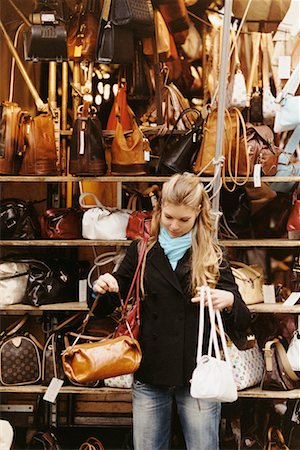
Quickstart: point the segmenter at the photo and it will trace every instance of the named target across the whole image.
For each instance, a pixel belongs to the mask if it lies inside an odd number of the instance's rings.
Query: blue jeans
[[[133,432],[134,450],[169,450],[171,434],[172,405],[175,398],[177,409],[183,433],[187,450],[219,450],[219,428],[221,413],[221,404],[219,403],[195,399],[190,396],[189,387],[166,387],[156,386],[134,381],[133,388]]]

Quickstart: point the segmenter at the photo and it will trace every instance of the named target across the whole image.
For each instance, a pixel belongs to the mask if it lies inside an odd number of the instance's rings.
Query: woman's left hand
[[[232,292],[224,290],[218,289],[210,289],[211,293],[212,303],[214,311],[215,310],[224,310],[225,308],[229,311],[231,310],[234,302],[234,296]],[[190,300],[194,303],[200,302],[200,287],[196,287],[196,296]],[[207,306],[207,298],[205,294],[204,303],[205,301],[205,306]]]

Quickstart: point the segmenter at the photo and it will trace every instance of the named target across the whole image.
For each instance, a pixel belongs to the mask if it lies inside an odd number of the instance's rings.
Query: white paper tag
[[[279,56],[278,61],[278,75],[280,79],[289,79],[291,71],[291,56],[285,55],[281,55],[283,56]]]
[[[289,296],[285,301],[283,304],[285,306],[292,306],[296,304],[300,297],[300,292],[292,292]]]
[[[53,377],[43,397],[44,400],[55,404],[56,398],[64,382],[63,380]]]
[[[254,181],[254,187],[261,187],[261,164],[255,164],[254,167],[253,175]]]
[[[83,130],[80,130],[80,149],[79,154],[82,155],[84,154],[85,140],[85,134]]]
[[[146,150],[144,152],[144,160],[146,161],[150,161],[150,151]]]
[[[79,302],[87,302],[87,279],[80,279],[79,282]]]
[[[264,303],[270,304],[274,304],[276,303],[275,290],[274,285],[263,285],[263,295]]]

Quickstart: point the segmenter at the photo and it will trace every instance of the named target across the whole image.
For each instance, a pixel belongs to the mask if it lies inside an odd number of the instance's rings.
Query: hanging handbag
[[[261,36],[262,44],[263,71],[263,92],[262,111],[263,115],[264,123],[269,124],[273,124],[278,106],[273,95],[271,91],[269,76],[270,60],[271,56],[269,52],[268,37],[266,33],[262,33],[262,38]]]
[[[79,198],[79,203],[82,208],[88,210],[84,212],[82,220],[82,235],[84,239],[111,240],[121,240],[126,239],[126,229],[130,213],[126,210],[122,210],[115,208],[104,207],[97,197],[92,193],[85,192]],[[95,206],[87,205],[84,202],[84,197],[91,196],[95,202]]]
[[[244,109],[247,104],[247,90],[246,85],[245,78],[242,71],[238,53],[238,48],[235,34],[236,33],[232,32],[232,39],[235,43],[234,48],[234,60],[232,65],[231,78],[228,85],[227,89],[226,102],[226,108],[235,107],[240,109]]]
[[[18,320],[2,331],[0,339],[0,382],[2,385],[11,386],[32,384],[39,383],[41,376],[41,352],[43,348],[36,338],[32,334],[19,331],[26,322],[28,317],[26,316]]]
[[[165,175],[170,174],[185,172],[185,171],[192,172],[195,159],[199,150],[202,134],[202,129],[203,119],[201,113],[195,108],[189,108],[181,112],[181,113],[177,119],[171,132],[167,139],[163,148],[162,147],[161,155],[158,162],[156,173]],[[178,123],[187,113],[192,111],[197,113],[197,118],[191,129],[182,135],[176,135],[174,140],[174,133],[177,128]]]
[[[174,0],[170,1],[162,0],[158,0],[158,8],[162,15],[165,21],[170,32],[173,36],[175,43],[179,45],[184,44],[189,32],[189,20],[187,8],[184,0]]]
[[[64,371],[68,378],[72,381],[78,383],[83,383],[94,382],[108,378],[133,373],[138,369],[141,361],[141,350],[138,341],[134,339],[133,335],[129,336],[120,336],[116,338],[109,338],[93,343],[76,344],[77,339],[62,353],[62,360]],[[89,313],[84,322],[81,333],[84,333],[85,326],[92,314],[101,296],[98,296],[95,300]]]
[[[81,228],[82,226],[82,219],[83,211],[73,208],[52,208],[47,210],[46,210],[42,216],[40,216],[41,232],[42,238],[47,239],[80,239],[82,236]]]
[[[75,10],[75,14],[70,17],[68,25],[67,34],[68,59],[74,61],[81,61],[83,60],[91,62],[95,62],[97,33],[99,20],[99,12],[96,6],[96,2],[92,0],[88,0],[85,9],[82,2]]]
[[[274,125],[274,132],[276,133],[285,131],[294,130],[300,123],[300,95],[298,96],[295,95],[299,85],[300,75],[300,62],[294,70],[289,79],[282,90],[276,98],[276,101],[280,106],[276,114]]]
[[[105,149],[104,144],[101,124],[96,114],[96,109],[93,107],[89,107],[89,103],[86,102],[78,108],[78,117],[74,123],[70,146],[70,165],[69,170],[72,175],[88,176],[86,175],[100,176],[104,175],[106,171]]]
[[[281,391],[291,390],[299,387],[299,383],[300,379],[293,370],[287,357],[286,350],[278,338],[274,338],[274,339],[266,342],[264,348],[265,370],[261,385],[261,388],[265,390],[283,390]]]
[[[106,130],[111,131],[115,131],[117,127],[118,119],[116,114],[119,113],[119,119],[123,129],[123,131],[127,131],[132,130],[132,117],[128,109],[127,96],[127,87],[126,80],[120,74],[118,84],[118,90],[114,100],[112,108],[110,112],[106,127]]]
[[[118,108],[118,103],[115,104],[116,110],[117,124],[115,133],[111,147],[111,163],[107,165],[111,167],[111,175],[142,175],[146,174],[146,164],[144,152],[144,146],[143,135],[139,128],[132,110],[128,106],[128,110],[131,116],[132,128],[132,132],[128,134],[125,134],[120,120],[120,112]]]
[[[18,154],[18,136],[19,124],[22,113],[21,109],[16,102],[5,101],[1,103],[0,110],[0,174],[11,175],[18,174],[21,164],[22,159]]]
[[[298,315],[298,328],[294,333],[292,339],[289,344],[287,352],[287,357],[291,366],[294,371],[299,372],[300,372],[300,315]]]
[[[227,350],[228,352],[232,367],[234,379],[237,387],[238,391],[254,386],[258,385],[261,381],[263,376],[264,370],[264,360],[263,355],[255,340],[255,345],[250,348],[243,350],[238,349],[234,343],[230,340],[229,336],[226,335]]]
[[[134,35],[137,35],[139,37],[143,37],[150,36],[154,34],[154,28],[153,9],[152,5],[151,0],[112,0],[111,13],[111,19],[114,25],[119,26],[126,26],[134,30]]]
[[[27,285],[29,274],[29,267],[26,263],[3,261],[5,262],[0,262],[0,292],[1,290],[0,305],[3,306],[8,306],[14,304],[22,303],[24,297],[26,292]]]
[[[226,341],[221,315],[219,310],[213,311],[210,288],[202,285],[200,293],[200,304],[199,327],[198,335],[197,364],[193,372],[191,382],[190,391],[191,397],[217,402],[232,402],[236,401],[238,397],[236,384],[234,380],[232,368],[227,350]],[[208,308],[210,327],[210,343],[207,356],[202,354],[202,349],[204,333],[204,298],[206,294],[208,304]],[[215,320],[217,319],[220,337],[225,360],[221,360],[220,350],[217,337]],[[212,348],[214,346],[215,356],[212,356]]]
[[[264,302],[263,296],[263,292],[262,288],[264,283],[264,276],[262,267],[258,265],[247,265],[241,262],[231,261],[232,269],[233,274],[243,300],[248,305]]]
[[[54,433],[50,431],[36,431],[30,438],[30,440],[26,449],[27,450],[61,450],[61,447]]]
[[[37,202],[29,202],[15,198],[6,199],[0,200],[0,233],[1,239],[6,239],[13,240],[15,239],[28,240],[37,239],[40,235],[40,228],[38,220],[38,215],[34,205]]]

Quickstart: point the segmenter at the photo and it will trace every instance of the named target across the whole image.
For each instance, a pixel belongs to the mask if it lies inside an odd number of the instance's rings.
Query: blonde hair
[[[156,243],[160,231],[161,215],[162,208],[166,203],[176,205],[184,205],[200,211],[196,218],[192,235],[191,270],[191,287],[194,293],[196,286],[207,285],[213,287],[216,285],[219,275],[219,269],[222,259],[222,252],[221,248],[214,237],[214,223],[210,201],[208,195],[198,177],[189,173],[173,175],[168,181],[163,184],[161,195],[154,210],[151,226],[151,237],[149,241],[149,250]]]

